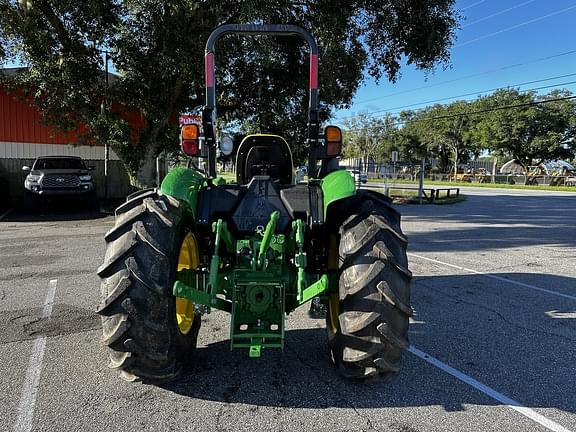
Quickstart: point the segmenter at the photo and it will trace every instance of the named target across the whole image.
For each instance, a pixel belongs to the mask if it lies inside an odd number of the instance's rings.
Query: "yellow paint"
[[[188,233],[183,240],[180,250],[178,262],[178,271],[186,269],[195,269],[199,264],[199,257],[198,248],[195,236],[191,233]],[[191,330],[195,314],[195,306],[193,302],[187,299],[176,297],[176,316],[178,328],[182,334],[187,334]]]
[[[331,294],[328,304],[329,330],[332,334],[336,334],[340,328],[339,321],[339,294]],[[335,235],[331,235],[329,239],[328,264],[329,269],[338,269],[339,263],[339,246]]]

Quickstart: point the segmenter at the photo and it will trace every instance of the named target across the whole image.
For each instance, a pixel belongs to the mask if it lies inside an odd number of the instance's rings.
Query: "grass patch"
[[[576,186],[557,186],[535,185],[523,185],[513,184],[515,185],[496,183],[477,183],[459,182],[437,181],[425,180],[425,188],[432,186],[453,187],[467,187],[490,188],[504,189],[537,190],[561,191],[566,192],[576,192]],[[397,180],[394,185],[418,185],[419,181],[401,180]],[[369,179],[369,183],[382,183],[384,179]]]
[[[393,199],[395,203],[402,204],[418,204],[418,190],[410,190],[389,188],[389,194]],[[440,196],[432,202],[427,199],[423,197],[422,204],[431,204],[442,205],[453,204],[464,201],[467,198],[461,194],[457,196],[452,195],[448,197],[445,191]]]
[[[445,205],[454,204],[465,201],[467,196],[461,195],[458,196],[452,196],[448,197],[440,198],[434,201],[433,204],[440,205]]]
[[[236,181],[236,177],[235,173],[227,172],[217,172],[217,176],[220,177],[224,178],[224,179],[226,182],[227,183],[235,182]]]

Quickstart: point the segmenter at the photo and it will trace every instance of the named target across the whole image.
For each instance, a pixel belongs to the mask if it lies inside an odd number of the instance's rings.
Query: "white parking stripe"
[[[18,409],[18,415],[14,430],[16,432],[27,432],[31,431],[37,394],[40,381],[40,377],[46,342],[46,337],[42,336],[35,339],[29,364],[25,379]],[[49,281],[49,288],[44,303],[42,318],[49,318],[51,317],[57,284],[57,279]]]
[[[35,405],[40,378],[41,367],[43,359],[46,342],[46,337],[40,337],[35,339],[31,356],[18,409],[18,417],[14,429],[15,432],[28,432],[32,430],[32,423]]]
[[[429,258],[419,255],[411,253],[407,253],[408,256],[410,256],[439,264],[449,267],[461,270],[466,272],[483,276],[492,279],[508,283],[526,288],[569,299],[576,300],[576,296],[572,296],[536,286],[524,283],[501,277],[470,269],[456,265],[433,259]]]
[[[49,285],[49,289],[45,299],[43,311],[42,318],[50,318],[52,311],[57,284],[57,280],[55,278],[54,280],[50,280]]]
[[[432,365],[451,375],[461,381],[475,388],[493,399],[514,410],[551,431],[558,432],[572,432],[564,427],[531,409],[483,384],[462,372],[457,370],[413,346],[409,346],[408,351]]]

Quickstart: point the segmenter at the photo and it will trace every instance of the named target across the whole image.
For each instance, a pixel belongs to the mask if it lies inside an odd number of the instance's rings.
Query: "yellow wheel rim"
[[[331,295],[329,301],[328,305],[329,309],[328,316],[329,314],[329,320],[330,332],[335,335],[339,329],[339,319],[338,321],[339,313],[339,295]]]
[[[199,259],[198,248],[195,236],[191,233],[188,233],[185,237],[180,248],[178,263],[178,271],[186,269],[195,269],[199,264]],[[178,328],[182,334],[188,334],[192,327],[195,315],[195,306],[193,302],[187,299],[176,297],[176,317]]]
[[[340,328],[339,323],[339,294],[331,294],[328,304],[329,329],[332,334],[336,334]],[[329,239],[328,264],[329,269],[338,269],[339,263],[339,256],[338,243],[335,235],[331,235]]]

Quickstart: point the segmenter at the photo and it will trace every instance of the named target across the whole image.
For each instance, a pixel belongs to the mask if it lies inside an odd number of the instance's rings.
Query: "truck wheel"
[[[340,224],[338,253],[340,273],[338,296],[334,295],[329,299],[327,318],[328,338],[333,360],[341,374],[345,377],[359,379],[380,375],[391,376],[399,373],[402,353],[409,346],[408,337],[409,318],[412,314],[410,303],[410,283],[412,275],[408,269],[406,253],[407,241],[400,228],[400,216],[385,197],[370,191],[358,191],[356,196],[348,200],[338,210],[349,216]]]
[[[184,214],[177,200],[154,192],[141,194],[128,201],[116,210],[115,227],[106,234],[107,249],[104,262],[97,272],[101,279],[101,302],[96,311],[102,316],[103,332],[103,343],[110,348],[110,367],[120,370],[122,377],[128,381],[161,382],[169,381],[178,375],[195,348],[201,321],[192,302],[175,298],[171,292],[179,268],[193,268],[198,265],[198,254],[194,236],[185,229]]]

